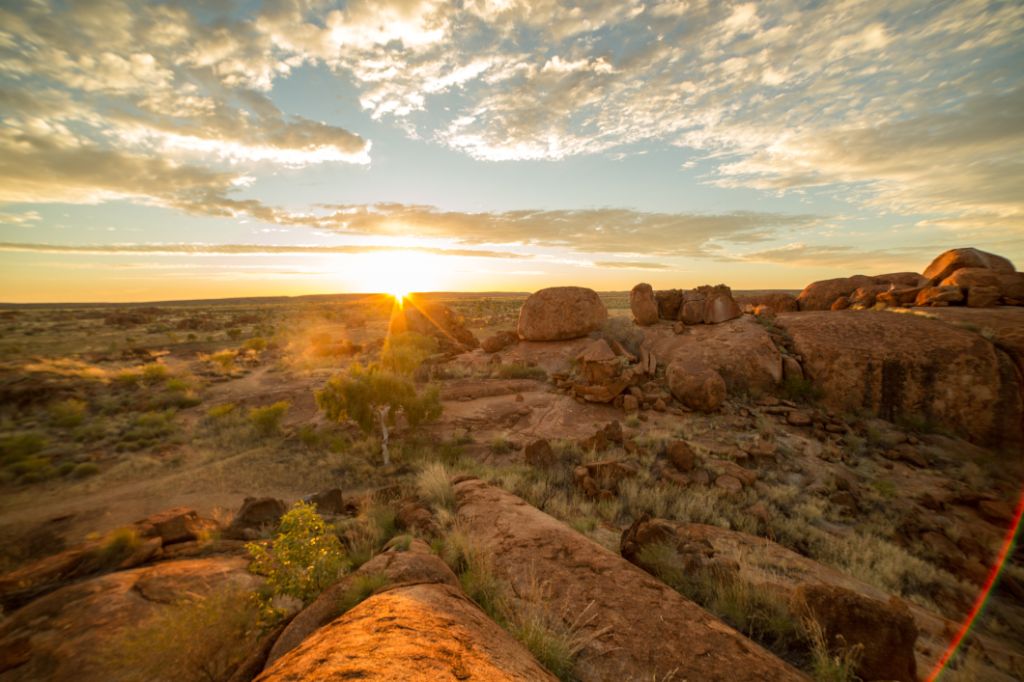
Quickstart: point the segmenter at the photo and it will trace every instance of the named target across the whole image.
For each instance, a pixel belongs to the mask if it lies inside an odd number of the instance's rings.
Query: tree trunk
[[[384,466],[389,466],[390,462],[388,446],[389,432],[387,426],[387,417],[390,411],[390,405],[386,405],[378,408],[378,414],[381,432],[381,447],[383,462]]]

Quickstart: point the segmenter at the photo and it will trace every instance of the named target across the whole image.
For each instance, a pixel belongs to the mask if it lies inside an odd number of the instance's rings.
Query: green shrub
[[[141,546],[141,539],[135,527],[124,527],[113,531],[106,536],[102,544],[92,551],[87,561],[93,566],[95,570],[110,569],[114,568],[127,558]]]
[[[282,517],[278,532],[269,546],[264,543],[248,543],[246,547],[253,559],[250,569],[255,574],[266,576],[270,597],[284,595],[294,597],[308,603],[324,589],[335,582],[347,567],[340,540],[328,527],[313,505],[299,501]]]
[[[236,340],[241,337],[243,331],[239,328],[231,328],[226,331],[227,336],[232,340]]]
[[[289,401],[279,401],[271,405],[249,409],[249,420],[257,434],[263,437],[272,437],[280,434],[281,430],[281,423],[290,406]]]
[[[173,409],[158,411],[149,411],[134,416],[121,436],[121,447],[131,450],[137,450],[152,446],[167,440],[175,431],[173,419],[175,413]]]
[[[512,363],[499,365],[496,372],[498,378],[507,379],[530,379],[542,381],[547,380],[547,372],[541,367],[527,365],[519,363]]]
[[[238,351],[226,349],[204,357],[209,362],[222,373],[229,374],[233,371]]]
[[[413,374],[426,358],[438,351],[438,343],[435,338],[412,332],[406,332],[389,335],[381,352],[381,365],[388,370],[399,374],[408,375]]]
[[[38,432],[23,432],[15,435],[0,438],[0,458],[5,465],[24,459],[41,451],[49,444],[48,437]]]
[[[71,478],[78,479],[86,478],[98,474],[100,470],[99,466],[97,464],[90,462],[85,462],[74,466],[69,473]]]
[[[785,379],[782,386],[782,392],[785,397],[791,401],[809,403],[819,401],[823,395],[820,388],[811,380],[806,378],[790,376]]]
[[[254,337],[246,341],[244,345],[244,349],[260,352],[266,349],[267,345],[268,345],[266,339],[259,337]]]
[[[169,370],[167,366],[159,363],[148,364],[141,368],[141,377],[143,382],[150,385],[166,381],[170,374]]]
[[[50,404],[48,409],[50,420],[54,425],[63,428],[72,428],[78,426],[83,422],[88,411],[88,404],[83,400],[72,398]]]
[[[141,623],[123,630],[123,634],[112,641],[106,651],[98,655],[100,664],[111,671],[113,680],[129,669],[135,679],[152,680],[156,682],[207,682],[226,679],[248,655],[260,633],[259,614],[252,594],[235,588],[226,588],[207,595],[181,601],[158,609],[155,614]]]
[[[373,366],[365,368],[357,364],[344,374],[334,375],[321,390],[316,392],[316,402],[330,420],[339,421],[348,418],[356,422],[365,433],[370,434],[377,428],[378,408],[385,406],[390,407],[388,418],[393,424],[398,409],[402,410],[411,426],[439,417],[442,409],[438,390],[434,386],[419,393],[408,378]]]
[[[207,411],[207,415],[210,419],[217,420],[223,418],[232,413],[236,410],[237,406],[235,403],[224,403],[210,407]]]

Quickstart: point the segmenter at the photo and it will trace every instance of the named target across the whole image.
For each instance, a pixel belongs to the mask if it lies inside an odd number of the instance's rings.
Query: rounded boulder
[[[547,288],[533,293],[523,305],[520,312],[517,331],[519,338],[530,341],[555,341],[579,338],[601,328],[608,318],[607,310],[595,291],[589,288],[568,286]]]

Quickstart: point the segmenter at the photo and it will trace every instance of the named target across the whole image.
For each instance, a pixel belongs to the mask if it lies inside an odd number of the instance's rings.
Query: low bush
[[[283,516],[277,533],[270,543],[258,542],[246,544],[246,548],[253,559],[250,569],[253,573],[265,576],[268,594],[264,595],[264,607],[269,608],[270,600],[277,596],[291,596],[307,604],[324,589],[335,582],[347,568],[347,563],[339,540],[316,511],[314,505],[299,501]]]
[[[49,406],[48,410],[51,423],[60,428],[73,428],[80,425],[84,420],[88,412],[88,404],[83,400],[72,398],[53,403]]]
[[[455,503],[454,490],[450,479],[450,475],[444,464],[437,462],[426,465],[417,477],[417,489],[421,497],[426,501],[441,508],[452,509]]]
[[[368,435],[378,427],[378,410],[383,407],[389,407],[388,420],[393,423],[398,411],[402,411],[411,427],[440,417],[442,409],[438,390],[434,386],[419,393],[411,380],[398,374],[375,367],[363,367],[355,364],[347,373],[334,375],[316,395],[317,404],[330,420],[340,421],[346,418],[353,420]]]
[[[272,437],[280,434],[282,421],[290,406],[289,401],[279,401],[268,406],[251,408],[248,414],[250,422],[256,433],[262,437]]]

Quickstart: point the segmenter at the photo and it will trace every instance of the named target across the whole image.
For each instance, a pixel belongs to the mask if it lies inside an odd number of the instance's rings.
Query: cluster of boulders
[[[704,285],[691,290],[672,289],[655,291],[649,283],[639,283],[630,292],[630,306],[636,323],[642,326],[648,326],[664,320],[690,325],[701,324],[718,324],[741,316],[741,309],[734,299],[730,288],[723,284],[713,286]]]
[[[858,275],[815,282],[807,286],[796,299],[800,310],[824,310],[865,309],[877,307],[938,307],[954,305],[982,308],[1000,305],[1024,305],[1024,273],[1018,273],[1011,262],[1003,257],[973,248],[960,248],[946,251],[935,258],[922,274],[907,272],[870,276]]]

